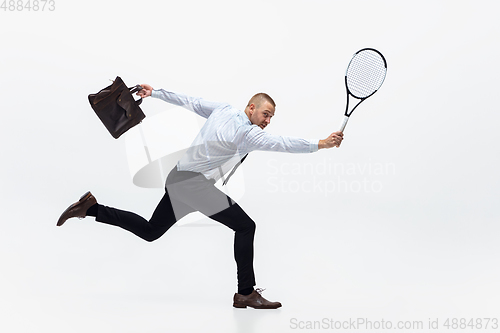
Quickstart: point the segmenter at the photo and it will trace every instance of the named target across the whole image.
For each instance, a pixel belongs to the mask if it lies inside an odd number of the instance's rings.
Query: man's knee
[[[248,218],[244,220],[244,224],[243,222],[239,231],[253,233],[255,233],[256,228],[256,224],[255,223],[252,219]]]
[[[149,236],[149,235],[145,237],[142,238],[147,242],[149,243],[153,242],[159,238],[161,237],[157,236]]]
[[[160,235],[144,235],[146,236],[142,237],[145,241],[150,242],[152,242],[160,238],[162,236]]]
[[[143,234],[139,236],[147,242],[152,242],[160,238],[166,231],[167,230],[157,229],[150,229],[145,232],[141,233]]]

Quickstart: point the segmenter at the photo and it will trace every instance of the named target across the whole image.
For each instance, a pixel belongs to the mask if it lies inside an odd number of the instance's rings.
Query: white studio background
[[[438,319],[441,326],[447,318],[499,318],[498,219],[497,205],[500,184],[496,97],[500,67],[498,5],[496,1],[228,1],[57,1],[54,11],[5,8],[0,9],[1,48],[0,61],[2,175],[1,180],[2,230],[0,234],[0,328],[6,332],[272,332],[289,332],[324,318],[423,321]],[[345,105],[344,71],[353,53],[364,47],[378,48],[388,59],[388,74],[382,89],[355,112],[346,129],[342,148],[304,155],[257,152],[250,155],[241,168],[245,178],[245,194],[239,203],[257,223],[255,262],[258,286],[267,287],[265,297],[282,301],[285,307],[273,312],[232,310],[231,301],[235,286],[231,231],[222,227],[176,227],[152,244],[123,231],[87,220],[72,220],[60,229],[54,225],[62,211],[88,189],[104,204],[131,210],[148,218],[162,195],[161,190],[133,186],[123,140],[112,140],[91,109],[86,98],[119,74],[129,85],[141,83],[244,107],[254,92],[268,92],[277,102],[276,116],[267,131],[276,134],[321,139],[339,128]],[[162,101],[147,99],[142,107],[147,116],[169,111]],[[173,116],[171,126],[182,126]]]

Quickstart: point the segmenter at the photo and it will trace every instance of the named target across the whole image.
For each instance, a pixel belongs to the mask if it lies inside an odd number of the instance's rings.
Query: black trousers
[[[120,227],[131,232],[147,241],[154,241],[160,237],[176,222],[189,213],[198,211],[230,228],[235,231],[234,244],[234,255],[237,266],[238,290],[255,286],[255,279],[253,267],[253,244],[256,224],[242,209],[239,205],[214,186],[215,181],[206,179],[202,174],[188,171],[178,171],[175,166],[166,179],[165,194],[159,203],[149,221],[134,213],[105,206],[99,204],[96,221]]]

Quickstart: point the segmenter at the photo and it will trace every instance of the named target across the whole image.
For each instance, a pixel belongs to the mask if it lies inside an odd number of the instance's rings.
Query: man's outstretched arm
[[[183,107],[207,119],[213,111],[219,107],[226,105],[225,103],[220,103],[207,101],[201,98],[191,97],[186,95],[163,90],[163,89],[156,90],[151,86],[147,84],[140,84],[144,88],[138,92],[137,95],[143,98],[149,97],[150,96],[161,99],[169,103]]]
[[[310,140],[294,137],[274,135],[266,132],[257,126],[252,126],[252,129],[247,133],[246,138],[248,145],[249,151],[257,150],[294,153],[310,153],[318,151],[320,149],[339,147],[343,139],[343,132],[335,132],[329,135],[326,139],[320,140]]]

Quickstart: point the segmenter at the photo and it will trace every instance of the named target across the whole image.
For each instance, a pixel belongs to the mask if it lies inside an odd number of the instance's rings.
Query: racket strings
[[[366,50],[361,52],[360,52],[354,56],[349,65],[346,73],[347,87],[349,91],[354,97],[361,98],[365,98],[369,96],[379,89],[385,79],[386,67],[384,60],[377,52],[370,50]]]

